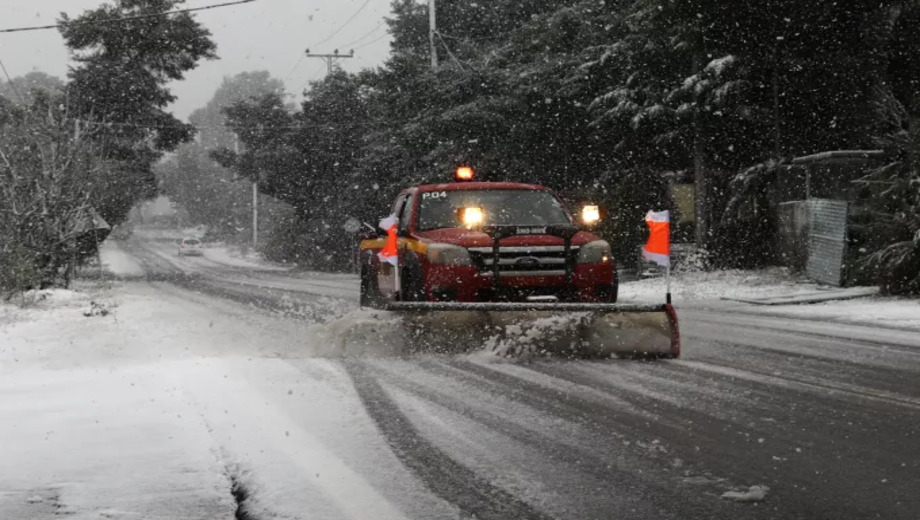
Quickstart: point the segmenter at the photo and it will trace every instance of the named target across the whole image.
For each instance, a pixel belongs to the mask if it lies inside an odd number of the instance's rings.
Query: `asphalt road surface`
[[[470,355],[364,356],[327,359],[347,374],[366,415],[386,442],[381,445],[415,478],[422,495],[447,508],[409,511],[406,516],[418,518],[537,519],[870,519],[920,519],[920,335],[902,331],[761,316],[725,305],[697,303],[678,306],[684,355],[675,361],[533,359],[521,362],[493,362]],[[148,282],[250,305],[255,313],[283,313],[291,320],[324,321],[335,317],[329,298],[354,306],[358,287],[354,276],[305,274],[229,266],[201,258],[177,258],[172,244],[132,239],[125,248],[144,268]],[[747,502],[722,498],[727,491],[750,491],[751,485],[763,500]],[[312,359],[289,359],[293,369],[310,372]],[[396,493],[381,483],[380,493]]]

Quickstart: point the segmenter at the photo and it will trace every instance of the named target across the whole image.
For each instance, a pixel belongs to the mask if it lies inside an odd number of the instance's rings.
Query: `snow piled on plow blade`
[[[389,305],[387,311],[362,310],[345,316],[322,327],[319,334],[334,351],[344,355],[401,355],[421,352],[455,354],[480,350],[501,357],[557,356],[578,357],[643,356],[677,357],[680,351],[676,317],[671,307],[663,305],[651,306],[599,304],[515,304],[495,303],[481,304],[409,302]]]
[[[545,311],[532,311],[525,313],[494,313],[493,322],[496,332],[485,341],[485,348],[503,357],[524,357],[537,355],[584,357],[639,356],[645,355],[675,357],[680,351],[672,348],[672,334],[676,334],[676,323],[663,311],[554,313]]]

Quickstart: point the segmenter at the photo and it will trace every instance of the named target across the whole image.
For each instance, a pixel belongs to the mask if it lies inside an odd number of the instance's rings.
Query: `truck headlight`
[[[607,262],[612,258],[612,253],[610,244],[603,240],[596,240],[588,243],[581,247],[578,254],[578,264],[584,264]]]
[[[449,244],[432,244],[428,246],[427,253],[428,260],[433,264],[441,265],[468,266],[472,265],[472,261],[469,253],[466,248]]]

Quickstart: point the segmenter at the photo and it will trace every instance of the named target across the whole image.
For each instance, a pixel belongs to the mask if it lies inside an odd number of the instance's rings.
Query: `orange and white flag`
[[[383,249],[377,254],[381,261],[389,263],[394,266],[398,266],[398,235],[397,237],[398,219],[392,215],[381,220],[378,226],[387,232],[387,238]]]
[[[662,266],[670,266],[670,241],[669,218],[669,211],[655,212],[649,211],[645,218],[650,230],[649,238],[642,252],[642,256],[646,259]]]

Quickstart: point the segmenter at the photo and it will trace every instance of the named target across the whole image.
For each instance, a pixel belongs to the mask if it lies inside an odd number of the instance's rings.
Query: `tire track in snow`
[[[391,448],[404,465],[417,475],[434,494],[458,507],[463,513],[482,520],[548,520],[552,518],[503,490],[492,485],[427,441],[402,413],[375,378],[368,374],[366,367],[359,362],[349,361],[345,365],[366,410],[383,434]]]
[[[791,376],[786,374],[778,375],[763,371],[750,368],[742,369],[709,360],[704,362],[685,360],[677,360],[679,364],[694,369],[716,373],[728,377],[742,379],[770,386],[781,386],[792,389],[799,388],[822,390],[831,395],[836,394],[846,394],[850,396],[920,411],[920,399],[913,398],[879,390],[871,390],[864,387],[844,383],[813,380]]]
[[[649,519],[687,518],[688,511],[695,511],[694,517],[722,517],[714,513],[725,505],[699,493],[712,491],[711,486],[688,488],[681,485],[688,473],[682,468],[673,466],[673,458],[661,459],[656,445],[647,445],[617,431],[586,428],[572,417],[561,417],[519,402],[511,388],[498,389],[474,383],[461,377],[451,377],[436,363],[373,361],[374,373],[387,388],[393,388],[393,397],[406,407],[404,393],[422,405],[410,405],[408,413],[422,423],[429,422],[428,428],[421,427],[429,437],[441,439],[441,445],[464,460],[474,460],[478,472],[490,475],[492,479],[504,479],[508,472],[521,473],[522,483],[510,481],[509,486],[537,488],[540,498],[564,518],[607,518],[608,511],[617,511],[619,518]],[[726,490],[725,484],[711,480],[720,493]],[[582,495],[586,489],[606,491]]]
[[[279,312],[289,317],[322,323],[338,317],[346,310],[356,306],[356,300],[346,300],[338,296],[325,296],[320,292],[314,292],[309,289],[292,284],[289,288],[280,283],[272,287],[260,285],[240,275],[224,272],[210,273],[204,270],[184,271],[183,266],[175,264],[172,259],[156,249],[156,244],[134,241],[128,251],[142,266],[147,273],[146,280],[152,282],[167,282],[187,290],[198,292],[252,306],[268,312]],[[328,300],[333,300],[342,304],[330,305]]]
[[[564,375],[553,370],[553,362],[545,364],[556,377],[541,373],[542,363],[515,365],[473,363],[454,359],[447,365],[470,372],[470,382],[485,378],[514,395],[514,399],[563,418],[587,420],[586,427],[617,432],[637,440],[661,439],[661,446],[699,473],[720,477],[737,484],[767,484],[772,488],[770,502],[783,504],[772,512],[784,511],[783,518],[864,518],[877,508],[877,501],[906,497],[889,508],[893,518],[907,518],[900,514],[917,501],[907,494],[916,448],[909,444],[893,450],[899,439],[912,438],[916,430],[909,425],[916,412],[911,411],[899,421],[889,413],[852,398],[832,403],[824,399],[799,401],[812,395],[823,396],[812,387],[803,392],[769,383],[759,388],[753,381],[717,374],[734,386],[735,411],[746,415],[749,403],[768,405],[775,422],[761,422],[741,416],[722,418],[708,414],[695,403],[680,407],[663,401],[649,408],[656,416],[649,420],[627,413],[611,402],[591,398],[591,384],[575,374]],[[685,507],[702,506],[705,511],[687,518],[726,518],[709,505],[692,500],[682,502]],[[662,363],[664,370],[679,370],[685,361]],[[625,399],[634,400],[629,394],[640,390],[621,388],[618,393]],[[859,480],[851,479],[853,462],[859,464]],[[876,440],[876,427],[891,434]],[[569,382],[584,386],[586,390],[567,389]],[[777,517],[766,510],[758,510],[769,518]],[[872,488],[870,493],[859,493],[859,489]],[[746,518],[760,517],[753,510]],[[651,404],[647,396],[635,396]],[[536,367],[537,374],[528,373]]]
[[[790,336],[794,339],[810,338],[827,341],[832,339],[851,347],[889,352],[893,351],[908,354],[920,355],[920,335],[916,332],[882,326],[874,329],[868,326],[843,323],[830,323],[824,320],[786,319],[768,316],[756,316],[737,313],[731,316],[733,326],[747,332],[754,331],[770,333],[774,337],[778,335]],[[725,317],[697,310],[691,310],[686,313],[694,326],[704,327],[725,326]]]

